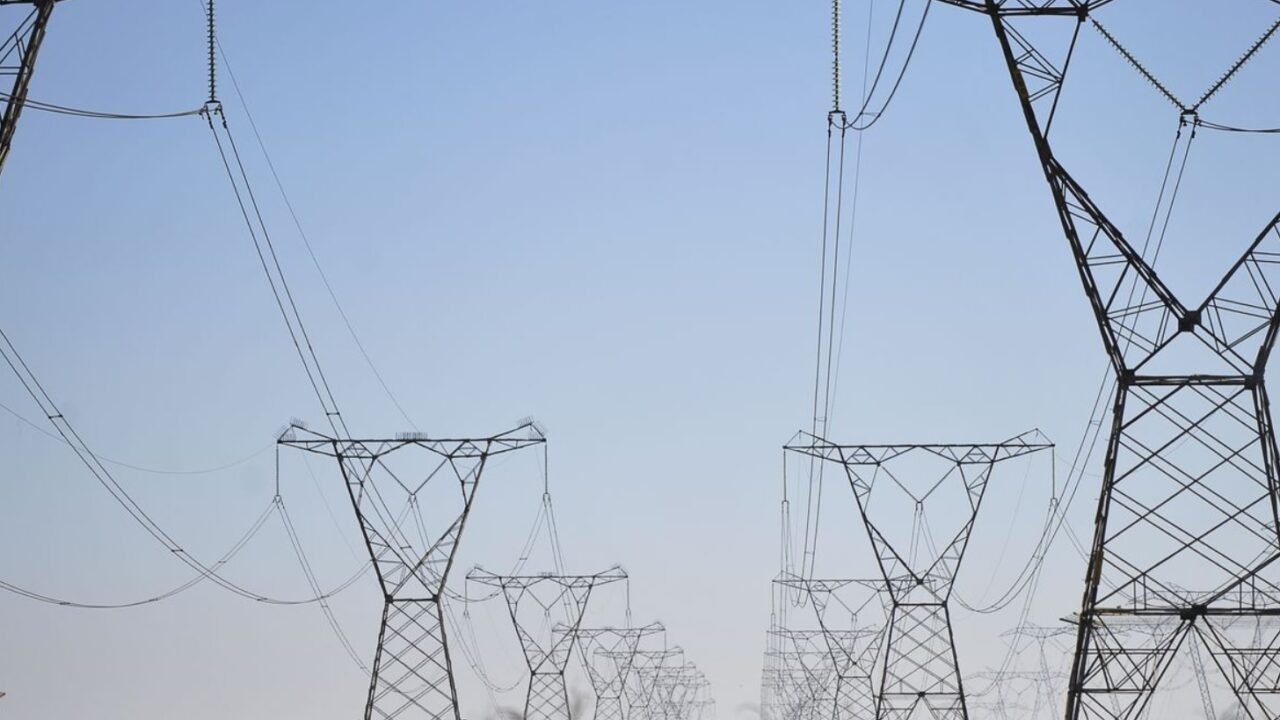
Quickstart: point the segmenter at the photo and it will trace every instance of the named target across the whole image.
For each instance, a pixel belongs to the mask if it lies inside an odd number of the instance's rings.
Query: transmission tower
[[[766,653],[766,665],[762,674],[762,714],[771,720],[796,720],[810,716],[816,704],[812,693],[803,693],[796,689],[808,686],[809,679],[808,674],[802,669],[791,667],[780,650],[771,650]]]
[[[625,714],[628,720],[649,720],[653,697],[652,672],[656,669],[684,664],[684,651],[679,646],[661,650],[639,650],[631,652],[603,651],[599,653],[614,664],[630,663],[630,671],[624,679],[623,698],[626,704]]]
[[[1032,431],[1002,443],[979,445],[837,445],[804,433],[787,450],[841,464],[845,470],[876,556],[891,604],[875,718],[908,718],[919,708],[927,709],[936,719],[967,720],[968,715],[950,617],[949,600],[993,467],[999,462],[1052,448],[1051,444],[1035,441],[1039,431]],[[903,516],[885,517],[885,505],[898,500],[897,509],[911,513],[911,536],[905,539],[893,531],[902,526]],[[867,511],[874,492],[876,499],[876,518]],[[942,517],[951,516],[949,525]]]
[[[693,720],[695,711],[704,706],[707,699],[703,696],[710,684],[698,669],[681,676],[673,674],[661,675],[657,680],[663,713],[659,716],[664,720]]]
[[[704,674],[691,661],[675,666],[646,667],[639,669],[638,673],[642,683],[648,686],[648,694],[651,698],[647,714],[649,720],[691,720],[691,716],[699,702],[706,699],[704,694],[709,686]]]
[[[0,42],[0,77],[13,77],[13,82],[6,92],[0,91],[4,109],[0,119],[0,174],[2,174],[21,113],[25,105],[38,54],[44,39],[51,14],[56,0],[0,0],[0,16],[6,24],[0,28],[8,27],[12,14],[30,6],[13,31]]]
[[[537,426],[529,421],[507,432],[485,438],[433,439],[417,434],[405,434],[395,439],[363,440],[329,437],[294,424],[278,440],[279,445],[336,459],[385,600],[364,719],[399,717],[460,720],[452,663],[447,640],[444,590],[488,458],[546,442]],[[432,508],[439,523],[428,530],[418,499],[429,487],[434,490]]]
[[[774,628],[769,631],[778,641],[775,649],[769,651],[770,655],[777,659],[781,672],[778,678],[784,682],[781,687],[787,710],[784,716],[790,720],[832,720],[838,674],[832,657],[826,645],[825,633],[820,630],[800,630],[784,628]]]
[[[1197,129],[1216,127],[1200,119],[1205,107],[1277,31],[1273,25],[1193,103],[1180,100],[1101,24],[1097,10],[1108,1],[986,2],[948,0],[988,14],[1116,378],[1112,422],[1068,688],[1066,718],[1133,718],[1145,710],[1174,658],[1192,633],[1207,650],[1247,717],[1272,719],[1280,715],[1280,636],[1273,635],[1257,647],[1228,631],[1233,618],[1280,615],[1280,587],[1270,566],[1280,555],[1280,523],[1277,519],[1277,451],[1263,375],[1276,337],[1280,282],[1280,214],[1274,215],[1200,305],[1185,305],[1157,275],[1151,264],[1073,177],[1055,151],[1050,133],[1064,80],[1081,32],[1095,32],[1177,110],[1181,129],[1173,150],[1185,152]],[[1122,634],[1112,630],[1117,620],[1145,617],[1159,632]]]
[[[594,715],[595,720],[624,720],[626,712],[624,705],[624,694],[627,678],[632,672],[640,644],[645,638],[664,633],[665,629],[660,622],[640,627],[613,627],[579,628],[576,634],[590,683],[596,696]]]
[[[985,715],[1003,720],[1038,720],[1048,713],[1056,714],[1061,711],[1057,699],[1066,675],[1065,667],[1068,651],[1064,641],[1075,633],[1075,622],[1065,623],[1052,626],[1024,624],[1004,632],[1000,635],[1009,643],[1009,653],[1003,665],[997,669],[973,674],[972,679],[985,681],[988,685],[984,690],[971,694],[970,709],[982,709]],[[1035,652],[1029,663],[1019,661],[1034,648]]]
[[[571,716],[565,673],[590,598],[595,589],[608,584],[627,580],[627,574],[618,566],[599,573],[587,575],[569,575],[546,573],[535,575],[499,575],[477,568],[468,574],[467,580],[500,589],[505,599],[530,672],[524,715],[524,720],[570,720]],[[565,616],[557,628],[551,617],[553,612],[561,612]],[[539,627],[553,629],[548,638],[538,631]],[[538,612],[528,613],[530,601]]]
[[[780,586],[804,592],[808,602],[813,609],[836,677],[832,715],[835,720],[859,720],[875,715],[876,700],[873,674],[885,633],[882,603],[880,597],[886,584],[880,580],[831,579],[808,579],[791,575],[785,575],[774,581]],[[851,590],[862,591],[863,597],[857,602],[847,597]]]

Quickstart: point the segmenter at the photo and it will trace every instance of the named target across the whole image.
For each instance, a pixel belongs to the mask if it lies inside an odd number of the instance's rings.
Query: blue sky
[[[371,357],[417,426],[435,435],[497,432],[532,414],[549,429],[552,489],[569,566],[592,571],[620,561],[630,571],[635,619],[659,618],[712,679],[722,715],[755,700],[776,557],[782,443],[809,418],[828,80],[828,7],[822,3],[389,3],[372,10],[341,3],[225,2],[220,5],[220,39],[318,257]],[[0,322],[91,446],[112,459],[166,469],[236,466],[203,475],[156,475],[120,469],[118,477],[198,556],[214,557],[262,511],[273,492],[272,437],[290,417],[321,420],[270,298],[202,119],[115,123],[26,112],[0,186]],[[986,19],[940,5],[932,10],[911,70],[885,119],[866,135],[849,313],[833,436],[850,441],[992,441],[1039,426],[1069,453],[1084,427],[1105,364],[1100,342]],[[6,717],[184,718],[350,717],[360,709],[365,687],[315,608],[267,608],[203,586],[166,603],[120,612],[76,611],[0,596],[6,647],[0,662]],[[185,570],[137,530],[60,444],[3,415],[0,448],[9,461],[0,493],[0,578],[56,595],[111,601],[179,583]],[[205,100],[204,29],[197,1],[71,0],[56,9],[31,96],[49,102],[122,112],[189,110]],[[1127,223],[1141,225],[1153,204],[1176,115],[1094,35],[1063,128],[1077,166]],[[1275,140],[1212,137],[1190,171],[1187,205],[1169,239],[1170,277],[1195,285],[1243,250],[1275,192]],[[289,276],[348,421],[358,435],[389,435],[407,428],[352,344],[254,149],[248,161]],[[1278,9],[1259,0],[1222,19],[1201,3],[1178,0],[1151,23],[1153,0],[1114,4],[1114,28],[1191,95],[1253,40]],[[502,463],[484,489],[459,567],[510,564],[537,508],[540,473],[532,455]],[[295,463],[282,488],[324,585],[337,584],[356,567],[355,528],[334,477],[317,464],[320,492]],[[997,477],[975,539],[979,553],[1005,542],[1008,516],[1029,539],[1049,493],[1046,463]],[[307,589],[277,527],[230,572],[267,591],[297,597]],[[824,557],[832,574],[865,572],[852,497],[837,484],[824,505]],[[1221,123],[1276,124],[1277,97],[1262,93],[1278,59],[1273,46],[1223,95]],[[1074,610],[1083,562],[1062,547],[1034,612],[1045,623]],[[334,610],[367,659],[376,629],[378,598],[368,582],[337,598]],[[865,4],[846,2],[846,79],[860,76]],[[253,149],[249,125],[224,73],[221,91],[241,147]],[[14,380],[0,381],[0,402],[39,423],[39,414]],[[1013,618],[968,619],[962,639],[976,648]],[[975,560],[968,595],[980,600],[999,569]],[[1094,491],[1087,478],[1072,524],[1087,538]],[[463,714],[483,718],[489,701],[467,680]],[[890,3],[877,3],[872,49],[883,43]],[[961,658],[976,671],[999,654],[977,649]],[[516,650],[497,625],[492,647]],[[514,674],[509,654],[493,663]]]

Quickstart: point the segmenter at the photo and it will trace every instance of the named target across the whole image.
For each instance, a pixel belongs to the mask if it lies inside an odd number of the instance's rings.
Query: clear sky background
[[[315,252],[372,359],[416,426],[434,435],[492,434],[534,415],[550,434],[550,483],[569,569],[627,567],[635,621],[661,620],[710,677],[721,716],[752,716],[778,552],[781,445],[810,415],[829,64],[829,6],[822,2],[476,3],[263,3],[223,0],[219,36]],[[202,118],[112,123],[26,112],[0,186],[0,323],[92,448],[117,461],[164,470],[224,469],[194,475],[111,470],[191,553],[212,560],[264,510],[274,491],[273,437],[291,417],[323,420],[286,336]],[[997,441],[1037,426],[1060,444],[1057,481],[1085,426],[1105,364],[1101,345],[987,19],[938,4],[890,112],[865,138],[848,319],[832,437],[852,442]],[[203,585],[166,602],[130,610],[78,611],[0,595],[0,718],[351,718],[362,710],[366,686],[315,607],[267,607]],[[0,578],[47,594],[95,603],[135,599],[181,583],[187,571],[139,530],[59,443],[1,412]],[[119,112],[162,112],[195,108],[205,100],[204,25],[197,0],[69,0],[57,6],[30,95],[37,100]],[[1140,235],[1154,203],[1177,116],[1095,33],[1086,34],[1058,130],[1065,159],[1123,226]],[[1163,262],[1174,289],[1197,301],[1274,212],[1277,137],[1209,136],[1197,144]],[[1183,95],[1194,98],[1280,14],[1266,1],[1129,0],[1110,7],[1107,23]],[[222,94],[300,305],[348,422],[357,435],[386,436],[409,429],[360,356],[289,220],[224,73]],[[959,591],[975,604],[996,597],[1025,559],[1051,492],[1049,462],[1011,466],[994,480]],[[355,524],[331,467],[286,461],[281,489],[323,586],[337,585],[360,566]],[[542,472],[533,453],[501,462],[485,480],[458,568],[509,566],[537,510]],[[1237,125],[1280,125],[1275,80],[1280,48],[1270,45],[1224,94],[1210,119]],[[276,521],[226,571],[239,582],[284,598],[309,592]],[[832,484],[823,506],[822,573],[870,573],[848,487]],[[1077,609],[1084,561],[1066,544],[1054,550],[1030,619],[1047,624]],[[333,601],[336,615],[366,662],[372,654],[380,602],[369,577]],[[962,662],[974,674],[1003,656],[996,634],[1016,623],[1015,612],[961,619]],[[496,683],[518,680],[516,648],[500,606],[475,611]],[[846,1],[846,97],[858,96],[867,3]],[[44,427],[38,411],[12,377],[0,378],[0,403]],[[1087,541],[1098,481],[1087,475],[1071,523]],[[475,679],[464,679],[464,716],[486,718],[493,708]],[[871,32],[873,56],[883,45],[894,3],[878,1]],[[598,619],[619,622],[623,600],[602,596]],[[24,11],[0,7],[5,29]]]

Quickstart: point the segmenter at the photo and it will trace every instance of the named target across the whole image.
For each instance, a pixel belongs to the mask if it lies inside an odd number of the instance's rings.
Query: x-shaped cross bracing
[[[1280,557],[1280,520],[1277,516],[1276,444],[1263,376],[1280,326],[1280,213],[1273,213],[1200,303],[1184,303],[1158,275],[1153,264],[1068,169],[1050,138],[1081,29],[1095,30],[1177,111],[1182,128],[1173,148],[1185,157],[1206,106],[1277,33],[1279,17],[1193,101],[1184,100],[1160,80],[1104,26],[1095,11],[1102,5],[1058,0],[1047,5],[1067,12],[1038,11],[1024,0],[1025,13],[1009,12],[1010,2],[951,2],[984,11],[989,17],[1116,379],[1116,392],[1068,692],[1067,719],[1134,718],[1144,713],[1174,658],[1192,636],[1192,661],[1204,646],[1243,714],[1254,719],[1280,717],[1280,636],[1252,637],[1233,630],[1235,619],[1280,614],[1280,590],[1276,562]],[[1115,632],[1117,618],[1128,616],[1149,624],[1150,632]],[[1062,53],[1046,49],[1049,42],[1058,42]]]

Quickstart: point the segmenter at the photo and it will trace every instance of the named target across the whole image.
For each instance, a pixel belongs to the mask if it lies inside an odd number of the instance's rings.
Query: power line
[[[202,112],[202,108],[198,107],[193,109],[159,113],[126,113],[102,111],[80,108],[34,100],[28,97],[20,99],[9,93],[0,92],[0,99],[12,102],[24,107],[39,111],[84,118],[97,119],[124,120],[145,120],[168,119],[197,116]]]
[[[850,126],[853,130],[862,131],[869,129],[877,123],[887,110],[901,85],[913,58],[932,4],[932,0],[926,0],[925,5],[908,49],[906,56],[888,95],[875,112],[868,114],[868,109],[878,87],[895,41],[906,0],[901,0],[891,30],[883,55],[870,89],[866,93],[862,105],[851,121]],[[871,118],[863,123],[862,118]]]
[[[93,452],[60,410],[5,332],[0,328],[0,353],[19,381],[61,437],[100,484],[140,527],[174,556],[194,570],[203,578],[207,577],[223,588],[248,599],[271,604],[292,605],[319,602],[350,585],[360,573],[333,591],[310,598],[294,600],[283,600],[252,592],[220,576],[214,567],[206,566],[182,548],[134,499],[107,469],[102,459]]]
[[[237,203],[273,296],[312,389],[320,403],[327,422],[336,434],[350,435],[326,376],[321,366],[311,338],[305,327],[261,211],[225,114],[220,105],[206,106],[204,112]],[[221,121],[215,125],[214,115]]]
[[[418,426],[412,419],[392,390],[365,347],[322,266],[290,196],[286,190],[276,165],[270,153],[226,52],[210,24],[209,56],[210,96],[215,97],[216,60],[220,58],[260,151],[293,224],[324,286],[329,297],[354,343],[384,393],[405,421],[416,430]],[[212,19],[213,15],[212,0],[197,0],[204,12]],[[221,110],[221,103],[214,99],[213,103]]]
[[[98,453],[99,459],[108,464],[149,474],[183,476],[212,474],[244,464],[274,449],[274,442],[240,458],[207,468],[185,469],[161,468],[140,465],[110,458]],[[68,444],[61,436],[42,427],[1,402],[0,409],[31,429],[61,444]]]
[[[43,603],[65,607],[96,610],[133,608],[163,601],[178,595],[208,579],[208,574],[200,573],[191,579],[167,591],[138,600],[111,603],[76,601],[57,597],[27,589],[0,579],[0,589]],[[212,565],[213,569],[220,569],[232,560],[256,535],[276,509],[274,500],[257,518],[246,533],[221,557]]]

